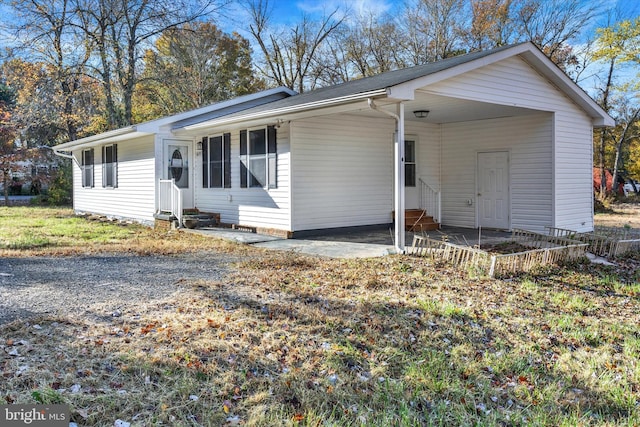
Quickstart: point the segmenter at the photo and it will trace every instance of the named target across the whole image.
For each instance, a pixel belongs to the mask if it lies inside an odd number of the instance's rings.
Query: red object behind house
[[[595,191],[599,191],[601,186],[601,169],[598,167],[593,167],[593,186]],[[605,168],[606,186],[606,190],[608,193],[612,192],[613,184],[612,186],[613,177],[611,171]],[[617,186],[617,194],[624,194],[623,183],[619,182]]]

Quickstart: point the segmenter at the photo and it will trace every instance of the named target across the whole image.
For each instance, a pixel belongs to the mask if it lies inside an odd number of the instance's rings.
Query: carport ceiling
[[[531,114],[533,110],[518,107],[494,104],[484,102],[448,97],[425,93],[417,93],[415,99],[411,101],[405,101],[405,119],[408,121],[413,121],[438,124],[490,119],[494,118],[518,116]],[[385,101],[376,101],[380,107],[390,111],[395,112],[395,104],[390,104]],[[421,119],[415,117],[413,112],[417,110],[429,110],[429,114],[427,118]],[[379,114],[367,109],[363,109],[359,112],[368,116]]]

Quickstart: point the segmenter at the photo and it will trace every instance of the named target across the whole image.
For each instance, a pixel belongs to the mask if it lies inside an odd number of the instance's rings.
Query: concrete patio
[[[291,251],[303,254],[336,258],[360,258],[379,257],[395,253],[392,229],[388,227],[365,227],[340,230],[332,230],[328,232],[307,233],[301,238],[287,239],[226,228],[208,227],[185,231],[234,241],[263,248],[285,251]],[[482,245],[499,243],[507,240],[511,237],[511,233],[506,231],[486,230],[469,229],[450,227],[443,227],[439,230],[420,233],[407,232],[405,236],[407,246],[411,245],[414,234],[427,235],[432,238],[440,240],[444,238],[451,243],[469,246],[477,245],[479,240]]]

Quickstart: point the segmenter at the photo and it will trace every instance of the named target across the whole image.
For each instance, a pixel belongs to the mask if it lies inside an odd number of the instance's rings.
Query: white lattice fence
[[[489,269],[489,276],[492,277],[499,275],[508,273],[527,272],[539,266],[552,265],[581,258],[585,256],[585,252],[588,245],[583,243],[577,243],[564,246],[549,247],[525,251],[517,253],[509,254],[492,255],[491,265]]]
[[[599,256],[608,257],[616,257],[624,254],[632,250],[640,250],[640,230],[627,228],[596,227],[594,232],[584,233],[580,233],[570,230],[548,227],[550,234],[557,235],[561,235],[588,244],[588,251]]]
[[[424,256],[450,263],[464,269],[474,268],[478,271],[483,272],[490,277],[511,273],[526,272],[538,266],[548,265],[584,257],[587,244],[557,237],[552,239],[547,236],[520,230],[517,234],[518,243],[525,245],[541,245],[541,248],[509,254],[492,254],[481,249],[452,244],[447,242],[432,239],[427,236],[414,236],[413,244],[408,253],[420,256]]]

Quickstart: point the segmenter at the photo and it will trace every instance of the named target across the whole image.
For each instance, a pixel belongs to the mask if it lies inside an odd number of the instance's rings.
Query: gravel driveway
[[[181,290],[181,284],[186,280],[219,280],[227,273],[229,262],[238,261],[235,257],[218,253],[199,253],[170,256],[142,256],[127,254],[67,257],[0,258],[0,325],[19,318],[26,319],[43,315],[82,316],[118,316],[121,311],[133,309],[137,305],[162,300]]]

